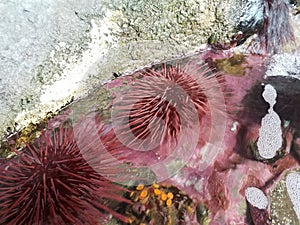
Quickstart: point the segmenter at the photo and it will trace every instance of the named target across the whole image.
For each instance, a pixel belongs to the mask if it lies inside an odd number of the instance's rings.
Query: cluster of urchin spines
[[[77,145],[72,128],[65,128],[61,127],[54,130],[46,130],[42,134],[33,144],[29,144],[20,152],[16,152],[19,157],[12,159],[5,165],[0,168],[0,191],[1,195],[0,202],[0,224],[35,224],[39,225],[46,224],[98,224],[106,218],[105,212],[113,215],[124,222],[127,218],[117,213],[106,204],[108,200],[120,202],[130,202],[122,197],[122,193],[127,191],[126,189],[110,181],[95,171],[86,161]]]
[[[163,159],[169,156],[179,143],[181,137],[189,136],[185,133],[193,131],[199,132],[195,124],[199,124],[203,116],[208,115],[211,107],[220,107],[216,104],[219,97],[224,98],[224,96],[219,96],[207,95],[207,90],[216,89],[222,89],[224,81],[220,73],[216,72],[205,64],[201,63],[190,62],[184,66],[163,64],[159,69],[147,69],[137,72],[133,81],[129,83],[125,90],[117,93],[117,97],[113,105],[113,113],[114,129],[119,140],[126,146],[133,149],[145,151],[150,150],[155,150],[159,159]]]

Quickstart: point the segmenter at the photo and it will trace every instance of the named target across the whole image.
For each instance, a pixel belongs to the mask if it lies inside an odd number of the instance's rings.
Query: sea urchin
[[[215,73],[206,65],[193,62],[181,67],[178,64],[174,65],[169,65],[163,64],[159,69],[148,69],[138,72],[133,75],[134,78],[129,83],[127,89],[120,92],[115,101],[113,107],[113,119],[114,129],[118,138],[124,145],[136,150],[143,151],[155,150],[159,158],[165,158],[177,147],[179,143],[190,143],[194,134],[195,134],[194,142],[198,142],[199,124],[203,116],[210,112],[209,98],[207,90],[212,89],[221,84],[221,77],[219,73]]]
[[[25,149],[19,152],[14,150],[18,155],[0,167],[0,224],[19,225],[58,225],[77,224],[75,225],[92,224],[101,224],[107,213],[114,215],[119,219],[126,222],[126,218],[113,210],[108,204],[108,200],[119,202],[127,202],[121,195],[125,188],[111,182],[96,172],[86,161],[81,152],[76,142],[73,128],[69,126],[44,131],[40,137],[32,144],[28,144]]]

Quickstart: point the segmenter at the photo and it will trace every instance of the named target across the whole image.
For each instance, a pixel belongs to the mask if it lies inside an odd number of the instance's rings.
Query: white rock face
[[[286,183],[287,191],[291,200],[292,201],[294,210],[299,220],[300,220],[300,174],[295,172],[288,174],[286,178]]]
[[[276,103],[277,92],[276,91],[272,85],[268,84],[267,84],[264,91],[262,95],[266,102],[270,103],[270,109],[269,107],[268,114],[264,117],[263,118],[261,123],[261,127],[259,130],[259,137],[257,143],[257,145],[260,156],[266,159],[270,159],[274,157],[276,154],[277,150],[279,150],[282,146],[282,138],[281,121],[278,115],[273,109],[273,108]]]
[[[300,70],[300,56],[299,52],[295,52],[297,53],[291,53],[275,54],[271,59],[270,66],[269,64],[268,69],[266,72],[266,77],[271,76],[287,76],[296,78],[300,79],[299,68]]]
[[[248,202],[255,207],[259,209],[267,209],[268,205],[268,199],[263,192],[259,189],[255,187],[248,187],[245,191],[245,195]]]

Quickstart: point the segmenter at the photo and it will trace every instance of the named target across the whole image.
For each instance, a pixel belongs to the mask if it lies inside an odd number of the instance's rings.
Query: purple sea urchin
[[[126,189],[113,183],[97,173],[86,161],[82,156],[81,151],[89,151],[88,146],[84,149],[80,149],[77,144],[74,133],[73,128],[69,127],[65,128],[61,127],[54,130],[46,130],[42,134],[33,144],[27,145],[22,152],[14,151],[19,155],[0,166],[0,224],[21,225],[26,224],[43,225],[92,224],[101,224],[107,213],[114,215],[119,219],[126,222],[127,218],[116,212],[107,204],[108,200],[119,202],[130,202],[122,197],[122,193]]]

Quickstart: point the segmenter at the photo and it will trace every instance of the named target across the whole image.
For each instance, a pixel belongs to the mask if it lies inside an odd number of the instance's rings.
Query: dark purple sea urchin
[[[127,218],[117,213],[107,204],[107,200],[119,202],[129,202],[122,197],[122,192],[126,191],[125,188],[113,183],[97,173],[86,161],[80,151],[89,151],[88,147],[85,149],[80,149],[77,144],[73,129],[70,126],[65,128],[61,127],[54,130],[46,130],[42,134],[33,144],[27,145],[23,151],[17,152],[17,156],[6,163],[0,166],[0,224],[15,225],[65,225],[69,224],[84,225],[102,224],[107,212],[126,223]]]

